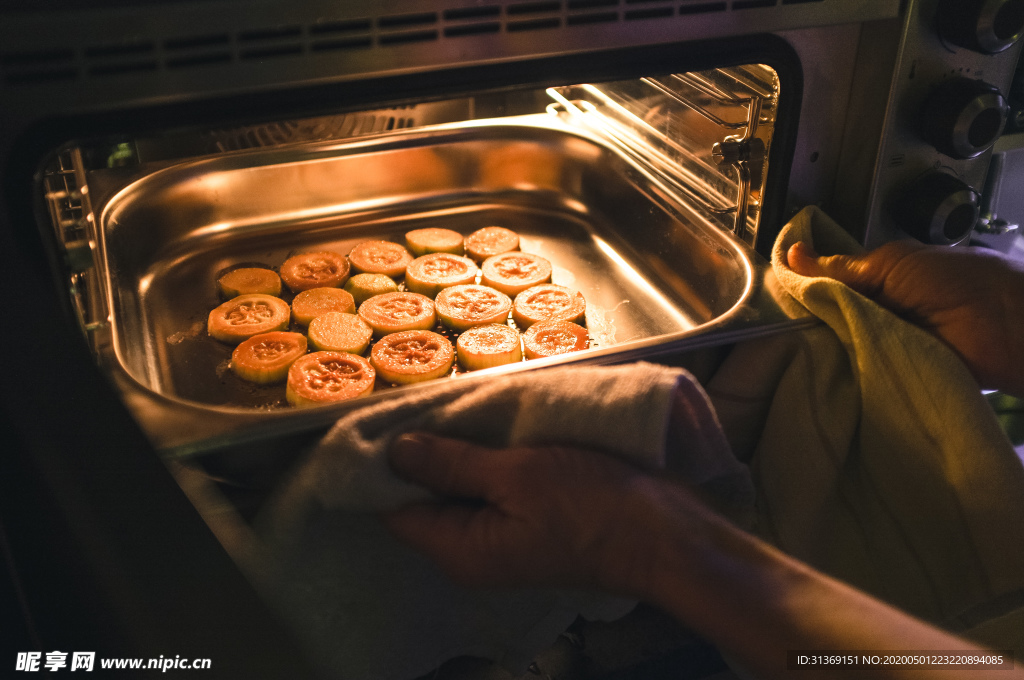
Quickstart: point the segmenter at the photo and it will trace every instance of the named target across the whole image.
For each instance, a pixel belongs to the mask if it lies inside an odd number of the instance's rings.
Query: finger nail
[[[797,250],[799,255],[809,258],[818,258],[819,255],[810,243],[805,241],[800,241],[793,245]]]
[[[799,241],[790,247],[787,254],[787,263],[790,269],[802,276],[825,276],[826,274],[822,261],[819,255],[809,243],[803,241]]]

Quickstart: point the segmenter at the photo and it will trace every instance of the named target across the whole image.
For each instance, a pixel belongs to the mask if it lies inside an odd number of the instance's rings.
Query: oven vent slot
[[[679,9],[680,15],[704,14],[706,13],[723,12],[727,10],[727,2],[712,2],[710,3],[704,3],[685,5],[681,5]]]
[[[87,66],[87,71],[90,76],[107,76],[128,73],[153,72],[158,69],[158,61],[156,57],[156,45],[152,42],[145,42],[115,45],[103,45],[85,48],[85,59]]]
[[[501,7],[496,5],[452,9],[447,10],[442,14],[445,24],[443,35],[448,38],[500,33],[502,27],[501,16]]]
[[[378,33],[378,45],[383,46],[394,45],[438,40],[439,34],[437,28],[438,17],[436,13],[419,13],[379,17],[377,21]]]
[[[356,19],[358,20],[330,21],[317,23],[309,27],[310,41],[309,46],[312,53],[334,50],[342,50],[365,49],[372,47],[373,43],[372,32],[372,22],[368,19]]]
[[[182,69],[213,64],[230,62],[232,58],[232,49],[231,36],[225,32],[218,34],[207,34],[192,36],[180,39],[171,39],[164,42],[165,64],[168,69]]]
[[[13,52],[0,55],[0,63],[7,83],[14,85],[42,82],[65,81],[77,79],[79,72],[78,63],[74,51],[70,49],[56,49],[31,52]]]
[[[299,26],[283,26],[263,29],[242,31],[238,35],[238,57],[242,60],[264,60],[272,58],[301,55],[304,49],[303,38],[303,28]]]
[[[612,83],[554,88],[547,91],[559,103],[548,110],[597,134],[648,169],[688,204],[720,227],[751,243],[756,233],[779,88],[774,72],[768,67],[753,65]]]

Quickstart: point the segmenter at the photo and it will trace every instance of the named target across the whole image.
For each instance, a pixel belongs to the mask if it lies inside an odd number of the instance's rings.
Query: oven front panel
[[[249,2],[209,0],[197,3],[148,3],[142,6],[77,7],[66,11],[7,11],[0,23],[0,95],[6,100],[4,108],[28,117],[53,112],[108,110],[201,97],[220,96],[435,71],[622,48],[724,38],[896,18],[899,0],[655,0],[639,3],[622,0],[551,0],[542,2],[403,0],[368,4],[360,2]]]

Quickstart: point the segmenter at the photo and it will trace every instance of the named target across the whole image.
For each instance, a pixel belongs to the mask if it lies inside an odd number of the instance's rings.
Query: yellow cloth
[[[825,322],[817,327],[737,346],[706,386],[737,457],[751,462],[758,496],[758,532],[787,552],[916,615],[987,643],[1024,651],[1024,468],[971,375],[956,355],[941,342],[835,280],[799,276],[786,265],[786,251],[793,242],[806,240],[821,254],[854,253],[862,248],[818,208],[803,209],[782,231],[775,245],[769,286],[785,306],[798,303]]]

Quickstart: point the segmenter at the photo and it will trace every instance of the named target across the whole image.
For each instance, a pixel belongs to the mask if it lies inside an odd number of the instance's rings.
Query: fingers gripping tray
[[[658,178],[607,146],[547,115],[424,128],[334,144],[302,145],[200,158],[125,177],[112,170],[88,179],[97,222],[95,257],[107,322],[88,325],[98,359],[157,448],[179,456],[321,429],[355,404],[422,388],[425,383],[396,387],[379,379],[371,395],[309,410],[289,407],[283,384],[261,385],[238,378],[229,368],[233,347],[208,336],[207,315],[224,301],[216,282],[224,272],[243,265],[279,270],[283,261],[300,252],[329,251],[346,255],[359,243],[373,239],[402,243],[411,229],[444,228],[466,235],[486,226],[502,226],[520,235],[520,249],[551,261],[551,283],[579,290],[586,302],[587,349],[470,372],[458,365],[438,380],[497,380],[501,374],[575,362],[622,362],[732,340],[785,321],[775,309],[761,309],[764,261],[681,202]],[[455,341],[456,335],[439,325],[434,329]],[[293,297],[286,287],[280,297],[290,303]],[[303,332],[293,321],[289,330]]]

